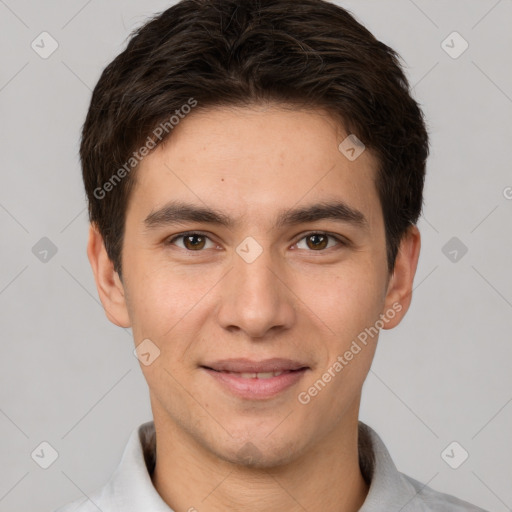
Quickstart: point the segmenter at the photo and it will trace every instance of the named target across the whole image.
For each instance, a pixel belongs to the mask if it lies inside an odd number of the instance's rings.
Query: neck
[[[368,493],[369,487],[362,475],[359,464],[358,441],[358,420],[356,412],[349,420],[345,419],[330,433],[305,452],[285,465],[263,469],[238,465],[216,457],[166,416],[154,414],[157,444],[156,463],[152,478],[155,488],[165,502],[175,511],[200,512],[259,512],[282,509],[294,512],[309,510],[321,510],[327,512],[355,512],[360,509]]]

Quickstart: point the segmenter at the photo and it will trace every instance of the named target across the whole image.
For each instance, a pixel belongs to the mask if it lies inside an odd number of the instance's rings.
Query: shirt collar
[[[383,510],[394,510],[402,512],[413,512],[419,510],[416,499],[418,492],[407,477],[398,471],[384,443],[377,433],[369,426],[359,420],[359,434],[358,438],[359,448],[359,462],[363,476],[370,486],[367,496],[359,512],[375,512]]]
[[[164,502],[152,484],[151,475],[154,469],[156,449],[156,440],[154,422],[150,421],[141,425],[132,432],[119,465],[109,482],[101,492],[101,499],[121,510],[129,511],[144,510],[148,512],[172,512],[171,508]],[[382,510],[399,510],[403,512],[413,512],[414,500],[418,493],[408,479],[398,471],[380,436],[370,427],[359,420],[359,434],[358,438],[360,467],[364,478],[370,486],[368,494],[359,512],[374,512]]]

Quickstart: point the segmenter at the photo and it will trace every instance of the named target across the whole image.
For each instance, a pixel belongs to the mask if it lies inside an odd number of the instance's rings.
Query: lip
[[[262,400],[272,398],[297,384],[309,369],[306,365],[287,359],[275,358],[257,362],[244,359],[233,359],[220,361],[200,367],[208,374],[226,391],[240,398],[248,400]],[[242,377],[241,373],[269,373],[272,372],[283,372],[279,375],[266,378]]]
[[[296,360],[281,358],[274,358],[258,361],[254,361],[244,358],[239,358],[235,359],[226,359],[204,364],[200,366],[222,372],[249,373],[261,373],[270,372],[298,370],[302,368],[309,368],[306,364]]]

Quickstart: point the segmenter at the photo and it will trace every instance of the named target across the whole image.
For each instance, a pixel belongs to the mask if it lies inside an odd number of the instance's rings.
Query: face
[[[417,258],[418,240],[398,256],[396,275],[388,276],[384,223],[375,184],[377,161],[368,149],[352,162],[338,147],[348,134],[322,111],[290,111],[274,106],[193,112],[175,128],[170,139],[141,162],[127,212],[122,265],[124,278],[111,286],[120,294],[102,297],[110,319],[120,325],[131,326],[136,346],[145,340],[146,364],[140,364],[149,387],[155,421],[171,426],[212,454],[224,460],[243,462],[249,441],[260,466],[267,467],[291,461],[335,433],[344,423],[357,421],[361,389],[374,355],[379,328],[391,328],[405,315]]]

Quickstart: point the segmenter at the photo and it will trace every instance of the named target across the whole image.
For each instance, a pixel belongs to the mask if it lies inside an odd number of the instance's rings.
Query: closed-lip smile
[[[258,400],[271,398],[297,383],[309,368],[306,364],[296,360],[281,358],[273,358],[257,361],[243,358],[220,360],[202,365],[200,366],[219,383],[224,389],[241,398]]]

